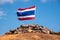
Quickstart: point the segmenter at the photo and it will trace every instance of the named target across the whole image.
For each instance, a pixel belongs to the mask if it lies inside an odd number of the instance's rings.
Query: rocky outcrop
[[[27,24],[29,25],[24,24],[22,25],[16,29],[12,30],[9,30],[11,31],[4,33],[7,34],[13,34],[26,33],[43,33],[50,34],[52,32],[47,28],[46,28],[43,26],[42,26],[35,24]]]

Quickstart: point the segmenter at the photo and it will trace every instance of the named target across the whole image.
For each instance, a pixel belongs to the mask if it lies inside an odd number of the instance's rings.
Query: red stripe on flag
[[[34,17],[29,17],[25,18],[18,18],[18,20],[32,20],[36,18]]]
[[[35,8],[35,6],[31,6],[33,7],[23,8],[19,8],[18,10],[22,11],[23,10]]]

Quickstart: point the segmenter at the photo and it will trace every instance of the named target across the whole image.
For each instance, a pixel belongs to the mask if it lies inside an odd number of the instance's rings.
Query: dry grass
[[[5,35],[0,37],[0,40],[60,40],[60,36],[58,35],[49,34],[37,33],[23,33],[19,34],[15,34]]]

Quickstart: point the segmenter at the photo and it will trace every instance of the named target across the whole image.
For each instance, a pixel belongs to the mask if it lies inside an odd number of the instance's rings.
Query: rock
[[[22,25],[16,29],[14,30],[9,30],[11,31],[4,33],[7,34],[14,34],[25,33],[34,32],[34,33],[38,32],[39,33],[43,33],[50,34],[51,31],[47,28],[46,28],[43,26],[42,26],[35,24],[27,24],[29,25],[24,24]]]

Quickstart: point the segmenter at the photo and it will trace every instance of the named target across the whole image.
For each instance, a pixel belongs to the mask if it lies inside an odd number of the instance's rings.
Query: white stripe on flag
[[[29,15],[31,16],[27,15],[29,16],[20,16],[17,18],[24,18],[31,17],[35,17],[35,15]]]

